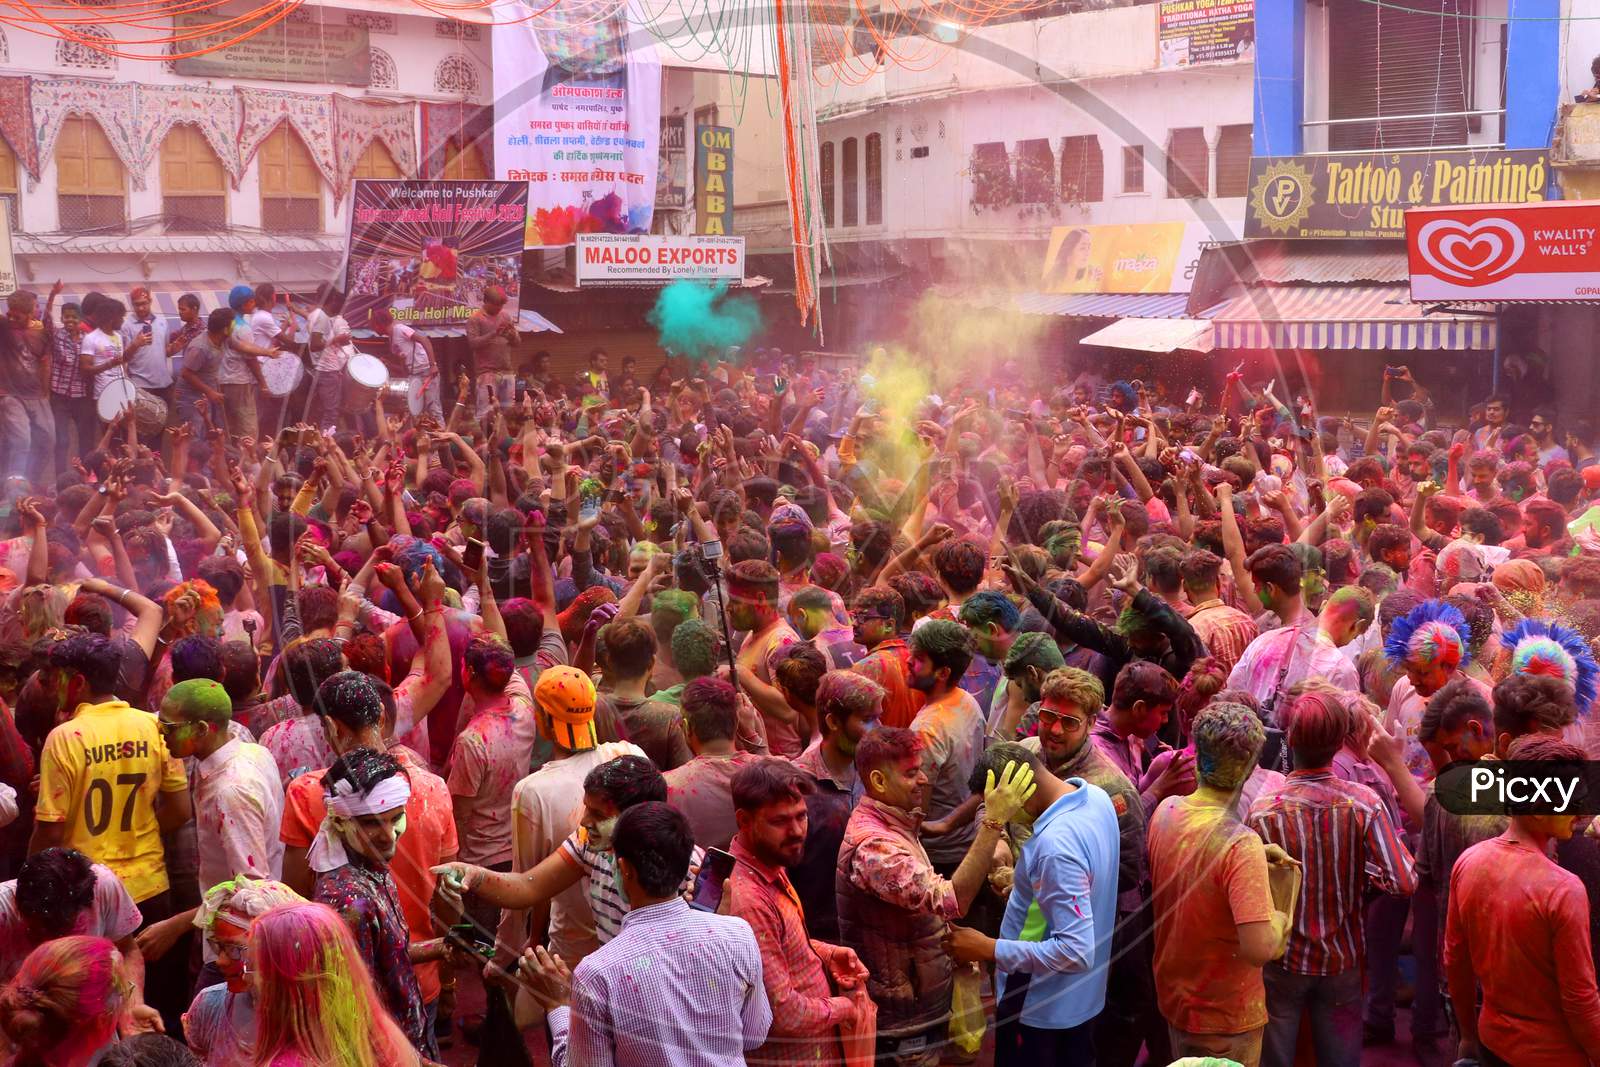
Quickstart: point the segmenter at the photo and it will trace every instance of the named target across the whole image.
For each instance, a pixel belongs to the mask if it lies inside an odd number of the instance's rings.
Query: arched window
[[[384,50],[369,46],[370,80],[369,86],[374,89],[395,90],[399,89],[397,68],[393,58]]]
[[[0,31],[0,63],[10,63],[9,43],[7,38],[3,31]]]
[[[262,143],[258,156],[262,203],[262,229],[271,232],[303,233],[320,231],[322,206],[320,173],[308,149],[288,122],[282,122]]]
[[[116,57],[78,40],[61,39],[57,41],[55,52],[56,65],[69,68],[93,70],[116,70]],[[103,41],[108,47],[115,43],[110,33],[103,28],[91,25],[83,25],[75,28],[74,33],[78,36]]]
[[[386,146],[379,140],[375,139],[370,142],[359,158],[353,173],[353,178],[378,179],[398,179],[404,177]]]
[[[441,173],[435,176],[442,179],[467,180],[489,180],[492,175],[481,151],[476,143],[470,142],[463,145],[455,138],[450,138],[446,143],[444,150],[444,161]]]
[[[877,225],[883,222],[883,180],[882,135],[875,133],[867,136],[865,144],[865,220],[867,225]]]
[[[165,227],[168,232],[211,232],[226,225],[226,175],[221,161],[196,126],[182,122],[173,126],[162,143],[160,152],[161,186]]]
[[[59,220],[59,228],[65,232],[126,227],[126,179],[123,166],[98,123],[90,117],[69,114],[63,121],[55,147]]]
[[[858,191],[858,141],[854,137],[845,139],[842,143],[841,162],[841,184],[842,190],[841,227],[856,226],[859,220]]]
[[[820,170],[821,202],[824,226],[831,227],[835,225],[835,201],[836,197],[835,174],[835,145],[830,141],[820,145]]]
[[[478,73],[471,61],[463,55],[453,54],[440,61],[435,70],[434,79],[434,91],[460,94],[469,97],[476,96],[479,91],[480,81]]]

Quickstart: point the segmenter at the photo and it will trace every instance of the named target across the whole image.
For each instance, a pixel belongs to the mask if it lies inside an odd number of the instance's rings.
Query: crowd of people
[[[229,308],[159,322],[146,291],[63,306],[15,293],[0,333],[0,417],[8,470],[0,558],[0,917],[0,1039],[10,1064],[409,1065],[472,1041],[496,1064],[543,1044],[555,1065],[776,1065],[1167,1064],[1176,1060],[1339,1067],[1396,1038],[1397,1007],[1419,1063],[1557,1065],[1599,1062],[1600,843],[1573,814],[1462,815],[1438,800],[1434,776],[1456,760],[1579,761],[1593,757],[1600,600],[1600,467],[1583,432],[1494,396],[1458,425],[1399,367],[1371,418],[1325,417],[1234,375],[1181,405],[1137,381],[1053,389],[1004,374],[930,395],[888,395],[871,377],[766,350],[671,360],[646,385],[598,349],[574,380],[522,355],[495,289],[466,332],[477,364],[444,383],[433,347],[380,313],[373,320],[394,374],[418,378],[421,414],[349,406],[337,381],[351,344],[336,292],[321,295],[302,343],[269,288],[237,288]],[[246,404],[261,363],[289,350],[310,364],[312,418]],[[128,373],[168,406],[164,425],[89,406],[105,375]],[[488,1013],[470,1020],[457,1003],[457,982],[484,982]]]

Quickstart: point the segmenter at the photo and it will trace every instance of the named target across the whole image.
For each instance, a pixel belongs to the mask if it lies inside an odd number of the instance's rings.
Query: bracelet
[[[1006,829],[1006,823],[997,819],[987,817],[982,820],[982,828],[993,830],[998,833],[1004,833]]]
[[[414,622],[415,621],[423,616],[424,611],[420,609],[416,614],[408,616],[408,621]]]

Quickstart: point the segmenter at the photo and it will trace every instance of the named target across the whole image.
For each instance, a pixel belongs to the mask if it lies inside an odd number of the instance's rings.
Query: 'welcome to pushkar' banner
[[[659,158],[661,73],[654,37],[623,3],[604,18],[560,4],[531,7],[520,0],[504,0],[493,7],[499,21],[492,31],[495,106],[495,167],[500,178],[529,185],[529,210],[525,238],[527,248],[571,245],[577,233],[649,233],[656,199]]]
[[[1411,208],[1543,201],[1552,173],[1544,150],[1497,150],[1385,152],[1368,155],[1331,155],[1252,158],[1250,168],[1250,190],[1245,223],[1245,237],[1316,238],[1405,238],[1405,210]]]
[[[357,180],[354,187],[347,264],[345,318],[354,329],[367,327],[369,312],[376,307],[391,307],[396,320],[417,327],[462,325],[480,307],[484,288],[495,284],[506,290],[510,314],[517,312],[528,190],[526,182]]]

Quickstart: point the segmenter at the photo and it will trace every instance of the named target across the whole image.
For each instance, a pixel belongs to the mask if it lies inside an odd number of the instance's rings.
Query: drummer
[[[395,321],[391,310],[387,308],[375,308],[370,314],[371,329],[379,336],[388,339],[390,352],[400,358],[403,367],[410,380],[411,396],[422,398],[420,410],[414,406],[412,410],[419,414],[429,414],[439,421],[443,420],[437,359],[429,339],[408,325]]]
[[[249,317],[256,311],[256,293],[247,285],[237,285],[230,290],[228,301],[234,315],[224,359],[219,367],[218,380],[224,395],[227,429],[230,436],[246,436],[253,439],[258,436],[256,398],[257,392],[264,392],[264,384],[259,359],[274,356],[273,349],[254,343]]]
[[[126,367],[148,341],[148,335],[142,334],[125,343],[121,331],[127,312],[125,305],[114,298],[102,296],[95,303],[88,316],[95,329],[83,339],[80,351],[80,372],[93,381],[93,395],[97,400],[114,381],[129,379]]]
[[[312,424],[318,427],[338,426],[342,401],[346,363],[350,355],[351,331],[342,313],[345,296],[330,285],[320,295],[319,306],[311,312],[308,321],[309,349],[314,371],[312,391]]]

